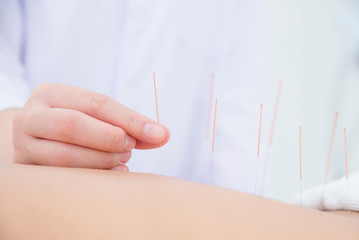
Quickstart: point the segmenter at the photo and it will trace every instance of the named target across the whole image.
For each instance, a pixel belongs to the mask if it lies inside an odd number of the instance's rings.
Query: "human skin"
[[[18,110],[16,109],[9,109],[0,113],[0,161],[7,162],[12,162],[13,152],[12,131],[13,119],[15,116]]]
[[[0,171],[0,239],[157,239],[301,239],[347,239],[359,239],[359,216],[349,217],[313,210],[227,189],[192,182],[170,177],[148,174],[119,172],[88,169],[61,168],[40,166],[1,163]]]
[[[2,161],[42,165],[104,169],[110,169],[118,166],[122,166],[131,158],[131,149],[150,149],[165,145],[168,141],[170,136],[169,130],[164,126],[128,108],[110,97],[87,90],[60,84],[41,84],[34,91],[23,108],[6,110],[0,113],[0,156]]]

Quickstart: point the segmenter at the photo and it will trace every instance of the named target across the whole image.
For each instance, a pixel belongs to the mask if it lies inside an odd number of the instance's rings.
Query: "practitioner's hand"
[[[16,115],[13,122],[14,161],[20,163],[59,166],[92,168],[109,169],[113,168],[127,170],[126,166],[120,167],[130,159],[132,148],[149,149],[158,147],[168,142],[170,134],[167,128],[146,117],[131,110],[112,98],[83,89],[57,84],[43,84],[36,88],[24,107]]]
[[[350,210],[359,211],[359,172],[349,175],[349,181],[344,177],[335,181],[327,183],[325,187],[322,185],[312,188],[303,192],[302,197],[302,204],[307,207],[314,208],[321,210]],[[300,194],[298,194],[293,198],[295,204],[300,204]]]

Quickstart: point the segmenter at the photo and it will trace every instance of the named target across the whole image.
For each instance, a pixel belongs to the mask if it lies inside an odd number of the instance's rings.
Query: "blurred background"
[[[26,61],[29,65],[26,73],[27,83],[31,88],[43,81],[61,82],[84,87],[117,97],[119,101],[139,112],[156,119],[156,113],[152,93],[152,72],[156,71],[162,124],[168,125],[172,132],[172,140],[162,148],[166,164],[165,174],[197,181],[208,182],[210,153],[209,141],[202,143],[205,132],[204,123],[207,118],[207,110],[210,76],[212,72],[223,85],[215,90],[214,97],[219,93],[219,115],[216,136],[216,153],[219,185],[252,192],[257,147],[259,104],[264,103],[262,152],[260,162],[262,168],[266,156],[270,156],[268,186],[265,196],[288,202],[299,190],[299,126],[303,127],[302,147],[303,151],[303,189],[323,183],[333,122],[334,112],[338,111],[339,115],[329,175],[330,180],[345,176],[345,161],[343,127],[348,129],[349,172],[359,171],[359,50],[359,0],[223,0],[169,1],[165,0],[81,1],[26,1],[0,0],[0,32],[9,37],[6,42],[0,37],[0,66],[15,76],[10,81],[0,75],[1,93],[0,97],[21,95],[16,79],[22,77],[22,69],[10,57],[13,47],[22,53],[18,43],[11,38],[20,39],[21,24],[25,23],[28,32]],[[129,166],[132,171],[160,173],[158,148],[152,151],[135,151]],[[275,101],[278,82],[283,78],[283,84],[272,149],[266,149],[268,130],[272,120],[272,106]],[[5,89],[5,81],[16,85],[10,92]],[[191,128],[181,129],[183,121]],[[3,47],[8,40],[12,44],[7,48]],[[270,93],[268,101],[266,95],[269,87]],[[35,20],[25,22],[27,18]],[[192,85],[189,89],[185,83]],[[101,84],[107,79],[107,84]]]
[[[329,176],[330,180],[345,176],[345,165],[344,138],[343,127],[347,128],[348,140],[349,172],[359,171],[359,52],[359,1],[353,0],[299,0],[295,1],[277,0],[275,1],[264,1],[264,10],[267,20],[267,33],[271,62],[271,75],[273,98],[274,103],[278,79],[284,80],[270,163],[272,171],[272,182],[268,196],[285,201],[290,201],[293,195],[299,191],[299,132],[298,127],[302,125],[303,181],[303,189],[323,183],[335,110],[339,112],[338,122]]]

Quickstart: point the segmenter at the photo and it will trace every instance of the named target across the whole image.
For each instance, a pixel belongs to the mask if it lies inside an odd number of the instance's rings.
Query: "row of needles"
[[[267,158],[265,162],[264,174],[266,175],[268,168],[269,156],[273,140],[274,131],[275,127],[281,92],[283,82],[284,81],[280,80],[278,86],[276,100],[273,114],[270,134],[268,144],[268,149]],[[325,173],[325,177],[323,187],[323,193],[322,200],[325,196],[325,191],[333,150],[336,130],[338,117],[339,112],[335,112],[329,147],[329,151],[326,166]],[[263,110],[263,104],[260,104],[260,114],[259,125],[258,142],[256,163],[255,182],[254,193],[257,194],[258,182],[258,175],[261,139],[262,124]],[[218,101],[215,97],[214,117],[213,126],[212,145],[211,150],[210,173],[210,182],[213,183],[213,163],[214,157],[215,135],[216,128],[217,108]],[[206,129],[206,138],[210,137],[209,136],[210,123],[212,104],[214,84],[214,74],[211,75],[210,89],[208,109]],[[302,137],[302,125],[299,128],[299,169],[300,191],[300,204],[302,207]],[[347,188],[347,194],[349,198],[349,185],[348,154],[347,133],[347,129],[344,127],[345,155],[346,170]],[[159,115],[156,82],[155,72],[153,72],[153,78],[155,97],[157,118],[157,122],[159,125]],[[161,172],[163,173],[162,145],[160,142],[160,160]],[[264,175],[262,185],[262,190],[264,183],[265,177]]]

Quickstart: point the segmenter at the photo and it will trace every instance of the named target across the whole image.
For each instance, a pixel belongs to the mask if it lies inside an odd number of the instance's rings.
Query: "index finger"
[[[156,147],[159,143],[164,144],[168,141],[169,135],[169,130],[165,127],[156,123],[155,121],[130,109],[114,99],[105,95],[88,90],[61,84],[48,83],[50,84],[41,84],[33,93],[39,95],[45,98],[46,100],[45,104],[53,108],[61,108],[77,110],[97,119],[119,127],[135,138],[143,142],[149,143],[148,148],[151,148],[151,146]]]

